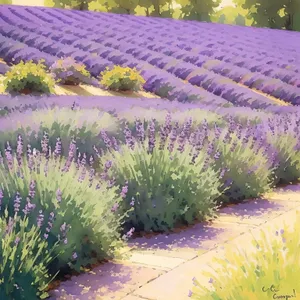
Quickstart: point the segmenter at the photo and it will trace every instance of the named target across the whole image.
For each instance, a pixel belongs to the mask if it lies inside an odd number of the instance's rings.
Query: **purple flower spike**
[[[188,295],[188,297],[191,297],[193,294],[191,290],[189,290]]]
[[[62,145],[61,140],[58,136],[55,146],[54,155],[54,156],[56,160],[60,155],[61,157],[62,149]]]
[[[40,227],[41,227],[44,221],[44,216],[42,210],[40,210],[39,213],[37,220],[37,226]]]
[[[15,245],[18,245],[20,241],[20,237],[16,237],[15,241]]]
[[[19,212],[20,208],[21,199],[22,199],[20,196],[20,195],[17,191],[16,196],[14,202],[14,212],[17,213]]]
[[[115,203],[112,208],[111,210],[112,212],[116,212],[119,207],[119,204],[117,203]]]
[[[156,143],[155,134],[155,121],[156,120],[152,119],[149,124],[148,133],[148,152],[151,153],[152,153],[154,148],[155,148],[155,141]]]
[[[62,198],[62,193],[60,189],[57,189],[56,194],[56,198],[59,204],[61,202]]]
[[[3,191],[0,187],[0,210],[1,212],[1,207],[4,196]]]
[[[125,198],[128,191],[128,183],[126,183],[126,185],[122,187],[121,196],[123,199]]]

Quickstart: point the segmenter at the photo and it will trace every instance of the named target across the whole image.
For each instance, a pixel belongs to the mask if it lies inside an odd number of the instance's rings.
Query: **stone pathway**
[[[227,207],[220,210],[219,217],[211,223],[201,223],[176,233],[168,234],[162,234],[149,238],[142,237],[134,239],[130,242],[126,258],[101,265],[89,272],[76,276],[61,284],[59,288],[53,291],[51,299],[70,300],[107,300],[111,299],[120,300],[185,300],[190,299],[187,295],[192,286],[192,280],[194,276],[201,282],[205,283],[206,278],[201,278],[200,270],[208,270],[208,264],[213,257],[222,255],[224,244],[237,245],[243,245],[243,247],[251,247],[250,242],[253,236],[257,235],[261,229],[272,226],[275,230],[282,226],[283,222],[293,222],[295,218],[295,211],[300,209],[300,185],[293,185],[282,189],[278,189],[262,198]]]

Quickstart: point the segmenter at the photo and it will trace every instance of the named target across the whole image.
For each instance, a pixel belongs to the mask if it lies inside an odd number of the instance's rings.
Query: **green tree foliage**
[[[181,4],[182,18],[185,19],[195,20],[202,21],[210,21],[215,9],[220,6],[221,0],[178,0],[176,1],[180,6]]]
[[[0,0],[0,5],[5,4],[12,4],[12,0]]]
[[[237,7],[231,6],[226,6],[221,9],[216,11],[211,17],[211,21],[224,24],[229,24],[245,26],[244,25],[250,26],[254,22],[253,21],[249,16],[249,11],[246,9],[244,9],[240,6],[235,6]]]
[[[299,22],[300,4],[300,0],[272,0],[274,1],[266,0],[245,0],[245,3],[241,5],[246,9],[250,9],[250,14],[254,21],[254,26],[263,27],[267,27],[279,29],[299,30]]]
[[[45,0],[44,5],[47,6],[61,8],[68,8],[82,10],[88,10],[89,8],[89,4],[94,0]]]

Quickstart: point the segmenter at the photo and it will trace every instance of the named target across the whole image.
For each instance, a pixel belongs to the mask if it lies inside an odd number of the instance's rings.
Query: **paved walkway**
[[[52,292],[52,299],[69,300],[73,299],[86,300],[107,300],[111,299],[120,300],[188,300],[188,291],[193,287],[192,280],[194,276],[201,282],[206,282],[207,278],[201,279],[201,271],[206,270],[213,257],[222,255],[224,244],[241,245],[245,247],[250,247],[251,235],[257,235],[262,228],[271,227],[276,230],[282,226],[284,222],[288,223],[295,221],[296,209],[300,210],[300,185],[293,185],[280,190],[276,189],[273,194],[266,195],[262,198],[227,207],[221,210],[218,218],[210,223],[202,223],[168,235],[162,234],[149,238],[136,238],[129,245],[128,252],[123,260],[110,262],[99,266],[91,271],[74,277],[67,281],[62,283],[60,287]]]

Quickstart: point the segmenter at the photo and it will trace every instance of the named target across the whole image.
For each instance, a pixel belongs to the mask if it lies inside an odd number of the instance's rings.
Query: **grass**
[[[253,238],[249,248],[245,248],[244,245],[233,247],[229,245],[225,248],[224,257],[214,259],[213,272],[202,272],[209,285],[194,278],[194,288],[190,293],[191,299],[216,300],[257,300],[280,299],[299,299],[300,287],[300,281],[296,274],[300,274],[300,224],[299,222],[300,212],[296,211],[296,220],[290,227],[286,224],[276,230],[268,229],[260,231],[260,236]]]

